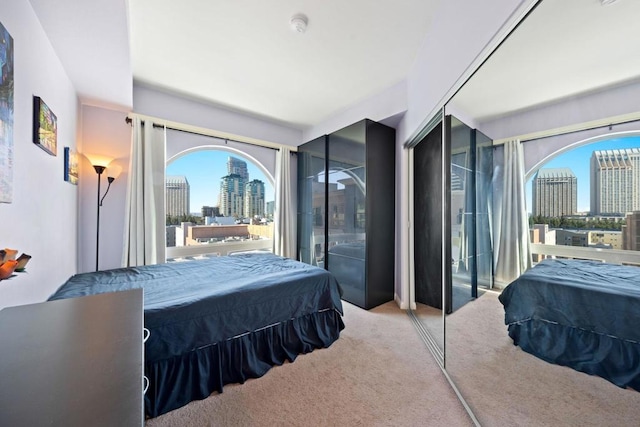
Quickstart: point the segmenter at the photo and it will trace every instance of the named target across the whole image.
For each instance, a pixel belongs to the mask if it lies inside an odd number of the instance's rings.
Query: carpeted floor
[[[263,377],[240,384],[226,385],[223,394],[216,394],[146,422],[146,427],[179,426],[428,426],[469,426],[473,424],[429,352],[415,330],[407,314],[398,308],[394,301],[367,311],[346,303],[344,320],[346,327],[341,336],[331,347],[300,356],[295,361],[272,369]]]
[[[507,328],[504,324],[504,311],[494,292],[488,292],[475,301],[466,305],[446,318],[446,369],[467,402],[482,425],[491,427],[542,426],[640,426],[640,393],[633,390],[622,389],[599,377],[587,375],[570,368],[547,363],[523,351],[513,343],[507,334]]]

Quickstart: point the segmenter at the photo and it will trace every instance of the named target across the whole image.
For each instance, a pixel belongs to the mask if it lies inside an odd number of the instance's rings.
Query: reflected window
[[[527,183],[527,197],[531,230],[531,242],[552,245],[576,246],[597,249],[640,251],[640,240],[636,231],[640,222],[640,191],[634,191],[640,181],[640,137],[634,136],[607,140],[580,146],[555,157],[541,166]],[[546,257],[542,254],[534,254],[534,263]]]

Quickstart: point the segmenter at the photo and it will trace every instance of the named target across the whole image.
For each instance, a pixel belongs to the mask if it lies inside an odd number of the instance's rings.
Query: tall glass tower
[[[254,218],[252,217],[257,216],[261,217],[265,216],[265,186],[263,181],[255,179],[246,184],[245,188],[244,203],[244,213],[246,217]]]
[[[244,193],[242,184],[243,180],[241,176],[237,174],[230,174],[221,178],[219,198],[219,206],[221,214],[228,217],[244,217],[243,206],[243,195]]]

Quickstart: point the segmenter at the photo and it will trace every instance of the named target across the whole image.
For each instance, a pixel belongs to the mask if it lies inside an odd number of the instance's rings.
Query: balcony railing
[[[562,245],[549,245],[537,243],[531,245],[532,254],[537,255],[544,255],[548,257],[555,257],[573,259],[578,259],[595,260],[603,262],[629,265],[640,266],[640,251],[608,249],[568,246]]]
[[[221,242],[197,245],[170,247],[166,247],[166,255],[167,261],[174,261],[193,258],[216,256],[226,256],[235,253],[250,251],[271,251],[273,246],[273,239],[261,239],[257,240],[248,240],[228,242]]]

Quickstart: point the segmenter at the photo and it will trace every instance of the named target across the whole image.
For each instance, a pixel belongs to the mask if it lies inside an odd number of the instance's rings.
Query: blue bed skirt
[[[145,396],[145,409],[147,416],[153,417],[183,406],[192,400],[207,398],[213,391],[221,392],[224,384],[237,383],[264,375],[271,366],[294,360],[296,355],[332,345],[344,327],[339,283],[329,271],[293,260],[267,253],[219,257],[202,260],[124,268],[74,275],[51,296],[52,300],[140,288],[144,290],[144,325],[151,332],[145,344],[145,374],[150,383]]]
[[[528,321],[509,325],[508,332],[514,343],[519,346],[525,351],[547,362],[569,367],[588,374],[599,376],[622,388],[629,387],[640,391],[640,344],[623,340],[613,336],[596,334],[591,331],[544,321],[532,319]]]
[[[527,352],[547,362],[570,367],[576,370],[601,377],[620,387],[640,390],[640,268],[580,260],[544,260],[505,288],[499,298],[505,309],[505,323],[513,342]]]
[[[286,361],[293,362],[299,354],[306,354],[318,348],[326,348],[339,338],[340,331],[345,328],[340,313],[334,309],[329,309],[284,322],[234,338],[225,340],[172,358],[151,363],[145,363],[145,372],[150,384],[145,397],[145,410],[147,416],[154,417],[185,405],[191,401],[206,398],[214,392],[222,392],[224,384],[243,383],[248,379],[261,377],[273,366],[281,365]]]

